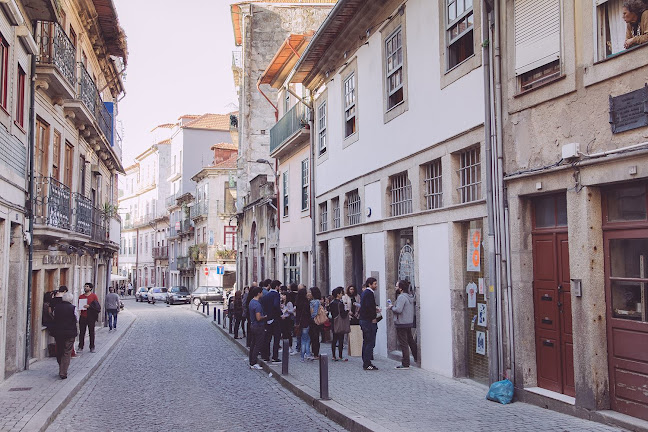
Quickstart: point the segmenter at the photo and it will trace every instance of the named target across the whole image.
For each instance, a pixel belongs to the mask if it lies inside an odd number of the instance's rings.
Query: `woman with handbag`
[[[321,327],[324,323],[322,315],[326,318],[326,312],[321,302],[322,299],[321,292],[318,287],[312,287],[309,291],[309,299],[310,311],[312,322],[309,329],[309,333],[311,342],[311,347],[313,358],[315,359],[319,358],[320,348],[320,341]],[[323,310],[320,312],[320,308]]]
[[[332,291],[333,300],[329,306],[329,310],[333,324],[333,334],[331,347],[332,351],[332,357],[333,361],[348,361],[348,359],[343,357],[343,347],[344,335],[350,333],[350,314],[346,310],[342,301],[342,296],[344,292],[343,287],[338,287]],[[336,357],[336,347],[338,348],[339,358]]]

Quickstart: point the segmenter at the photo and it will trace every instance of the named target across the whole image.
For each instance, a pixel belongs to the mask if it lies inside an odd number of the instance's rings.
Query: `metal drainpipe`
[[[31,319],[32,277],[33,267],[34,215],[33,208],[34,202],[33,198],[34,192],[34,158],[35,132],[35,104],[36,56],[32,54],[31,59],[30,85],[29,140],[29,174],[28,203],[27,207],[29,218],[29,226],[28,230],[30,239],[29,243],[28,254],[27,291],[26,318],[26,328],[24,369],[29,370],[30,353],[31,345]],[[35,20],[32,25],[36,28]]]
[[[139,228],[137,228],[136,231],[136,246],[135,251],[136,255],[135,272],[135,286],[134,288],[136,293],[139,287],[138,272],[138,267],[139,251],[138,253],[139,245]],[[170,276],[170,268],[169,270],[169,278]]]
[[[314,103],[310,110],[309,120],[310,150],[310,201],[311,231],[312,238],[311,239],[312,243],[311,247],[312,253],[312,286],[317,286],[317,260],[318,262],[316,243],[316,229],[315,194],[315,146],[314,123]],[[310,99],[313,100],[313,93],[309,90]],[[327,291],[330,292],[330,287],[327,287]]]

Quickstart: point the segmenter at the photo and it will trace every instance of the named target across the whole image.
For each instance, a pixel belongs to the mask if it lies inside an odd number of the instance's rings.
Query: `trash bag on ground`
[[[493,383],[490,387],[486,397],[489,400],[505,404],[511,403],[513,398],[514,392],[514,385],[510,380],[506,379],[504,380]]]

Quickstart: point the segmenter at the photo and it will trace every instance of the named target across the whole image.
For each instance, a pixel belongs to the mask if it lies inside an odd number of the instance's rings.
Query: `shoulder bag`
[[[346,317],[342,317],[342,310],[338,310],[340,311],[333,321],[333,332],[337,334],[346,334],[350,333],[350,314],[346,313]],[[343,309],[341,302],[339,308]]]

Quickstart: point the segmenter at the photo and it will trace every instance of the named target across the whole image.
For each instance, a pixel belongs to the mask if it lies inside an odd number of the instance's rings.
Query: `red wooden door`
[[[571,310],[571,298],[569,272],[569,257],[567,233],[555,233],[533,234],[533,251],[534,273],[533,289],[534,293],[534,319],[536,339],[536,353],[538,386],[554,391],[574,396],[573,344]]]

